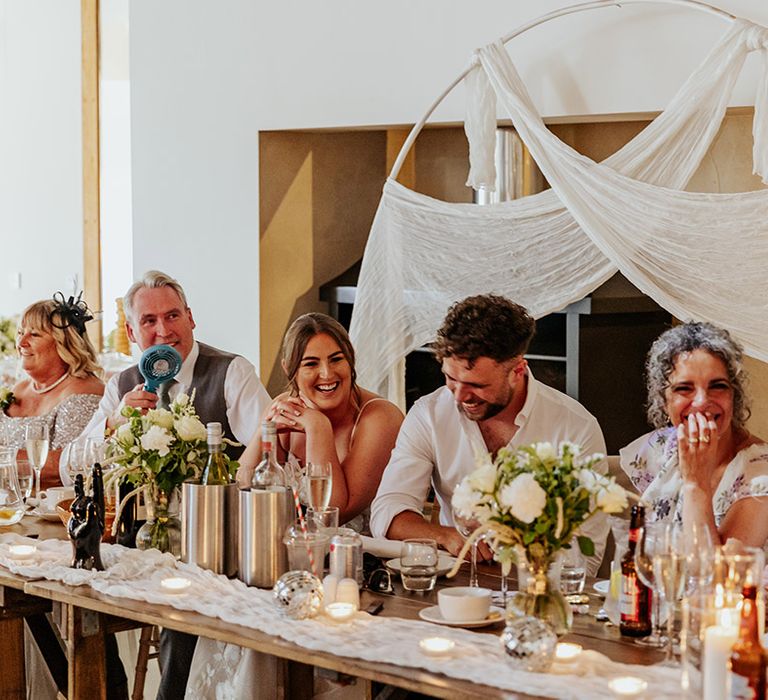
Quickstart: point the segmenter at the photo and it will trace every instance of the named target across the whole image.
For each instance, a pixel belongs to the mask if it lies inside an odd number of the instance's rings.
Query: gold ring
[[[695,444],[701,441],[700,440],[698,437],[694,438],[689,437],[687,440],[689,444]]]
[[[710,436],[708,435],[704,435],[699,438],[699,442],[704,443],[709,443],[710,441]]]

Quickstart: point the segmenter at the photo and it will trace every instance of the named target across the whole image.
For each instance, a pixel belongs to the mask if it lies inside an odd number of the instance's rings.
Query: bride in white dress
[[[288,390],[274,399],[264,417],[278,424],[278,461],[296,460],[300,465],[309,462],[332,464],[332,489],[330,505],[339,507],[341,523],[354,523],[357,529],[364,529],[368,508],[375,495],[384,469],[389,459],[403,416],[395,405],[356,384],[354,351],[345,328],[331,317],[318,313],[309,313],[296,319],[286,333],[283,343],[281,364],[289,383]],[[235,646],[201,638],[197,644],[186,692],[188,698],[273,698],[278,682],[278,668],[274,658]],[[261,456],[260,436],[256,436],[242,455],[236,480],[241,488],[249,488],[254,466]]]

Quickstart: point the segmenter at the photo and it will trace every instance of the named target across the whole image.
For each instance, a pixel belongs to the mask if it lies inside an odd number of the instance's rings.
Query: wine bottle
[[[742,591],[743,597],[738,638],[733,647],[730,659],[729,698],[766,700],[766,652],[761,643],[759,634],[757,606],[756,602],[757,588],[749,578]]]
[[[645,510],[644,506],[637,504],[632,507],[629,534],[628,549],[621,561],[621,586],[619,606],[620,610],[620,633],[625,636],[636,637],[648,636],[651,632],[651,610],[652,592],[640,579],[637,573],[634,556],[641,530],[644,525]]]
[[[226,485],[231,481],[229,472],[227,466],[227,461],[222,450],[222,438],[223,436],[221,423],[215,422],[207,423],[208,460],[202,474],[201,481],[201,485]]]
[[[250,487],[255,490],[280,490],[286,487],[287,483],[285,471],[278,463],[276,457],[276,448],[277,436],[275,422],[265,420],[262,424],[262,459],[254,471]]]

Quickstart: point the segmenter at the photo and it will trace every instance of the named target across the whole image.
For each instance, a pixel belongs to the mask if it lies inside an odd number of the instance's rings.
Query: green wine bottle
[[[201,485],[224,485],[229,484],[231,480],[227,466],[227,461],[222,450],[222,427],[220,423],[216,422],[207,423],[207,437],[209,457],[201,478]]]

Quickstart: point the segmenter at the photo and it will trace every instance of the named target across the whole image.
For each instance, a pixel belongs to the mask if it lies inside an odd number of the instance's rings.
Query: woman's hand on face
[[[695,482],[708,491],[710,490],[710,478],[713,471],[717,466],[719,434],[716,423],[705,415],[698,412],[694,414],[689,414],[687,419],[682,421],[677,427],[678,445],[678,452],[682,478],[687,482]]]
[[[275,399],[267,414],[266,419],[275,421],[278,431],[306,432],[320,423],[329,421],[324,415],[301,397],[284,396]]]

